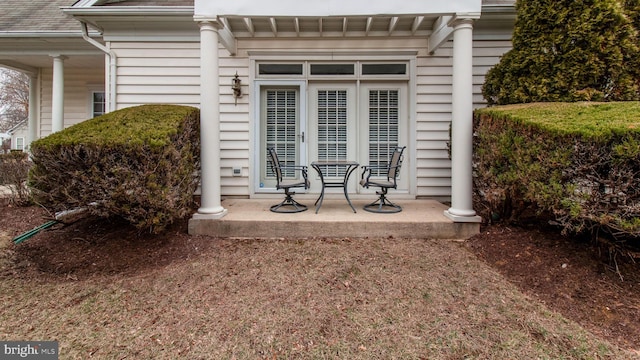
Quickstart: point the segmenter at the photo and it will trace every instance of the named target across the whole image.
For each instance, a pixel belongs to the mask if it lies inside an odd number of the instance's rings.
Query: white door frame
[[[299,92],[299,126],[298,133],[303,132],[306,134],[307,95],[307,82],[304,80],[254,80],[254,90],[252,94],[253,112],[254,125],[253,127],[255,143],[255,149],[250,156],[253,156],[253,170],[250,179],[254,193],[270,193],[278,191],[273,187],[260,187],[260,171],[262,164],[260,155],[263,147],[267,145],[262,142],[261,125],[262,120],[261,117],[262,100],[261,93],[264,88],[281,86],[286,87],[297,87]],[[306,146],[299,146],[298,165],[306,165],[307,153]]]

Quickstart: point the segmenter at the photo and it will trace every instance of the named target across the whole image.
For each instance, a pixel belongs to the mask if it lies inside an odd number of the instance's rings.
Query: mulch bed
[[[492,225],[483,228],[481,233],[466,241],[466,248],[498,271],[529,296],[542,302],[551,309],[580,324],[591,332],[625,348],[640,350],[640,266],[621,257],[613,258],[610,254],[591,243],[561,236],[555,231],[538,227],[527,228]],[[212,244],[206,237],[190,236],[186,233],[186,221],[177,224],[163,234],[154,236],[140,232],[122,222],[91,219],[85,219],[63,228],[57,226],[47,231],[46,241],[25,241],[15,253],[17,266],[10,268],[15,276],[41,278],[43,273],[56,277],[87,277],[152,269],[179,259],[191,258]],[[43,209],[36,207],[16,207],[1,205],[0,210],[0,233],[17,236],[47,221],[49,216]]]

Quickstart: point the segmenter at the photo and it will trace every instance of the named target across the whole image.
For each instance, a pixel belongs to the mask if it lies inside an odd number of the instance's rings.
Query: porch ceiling
[[[413,36],[420,35],[427,36],[431,34],[435,22],[439,16],[411,15],[392,16],[378,15],[376,16],[322,16],[312,17],[308,16],[302,17],[295,16],[279,17],[257,16],[219,16],[220,20],[231,35],[237,38],[262,37],[350,37],[377,36]]]

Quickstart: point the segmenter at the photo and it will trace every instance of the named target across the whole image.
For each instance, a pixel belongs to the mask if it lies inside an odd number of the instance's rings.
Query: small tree
[[[483,90],[483,95],[490,105],[535,102],[596,100],[615,101],[640,99],[640,48],[638,44],[638,33],[632,22],[637,20],[638,0],[517,0],[516,5],[517,16],[513,36],[513,48],[503,56],[500,62],[487,73]]]
[[[29,79],[26,74],[16,71],[5,69],[0,69],[0,132],[5,131],[15,126],[28,117],[29,99]]]

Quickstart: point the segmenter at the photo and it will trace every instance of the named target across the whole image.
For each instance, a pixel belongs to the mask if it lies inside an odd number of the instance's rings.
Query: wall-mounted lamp
[[[242,95],[241,80],[236,72],[235,76],[232,80],[232,86],[233,94],[235,101],[236,106],[237,104],[237,99],[241,97]]]

